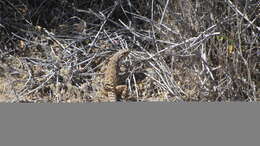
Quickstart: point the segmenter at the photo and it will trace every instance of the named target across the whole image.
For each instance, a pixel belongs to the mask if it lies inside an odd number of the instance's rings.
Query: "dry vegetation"
[[[128,49],[132,52],[120,62],[120,76],[121,84],[127,85],[128,91],[128,101],[227,101],[258,101],[260,97],[260,58],[260,4],[259,0],[109,0],[0,0],[0,102],[49,102],[53,103],[68,102],[102,102],[97,94],[102,78],[101,68],[109,57],[121,49]]]

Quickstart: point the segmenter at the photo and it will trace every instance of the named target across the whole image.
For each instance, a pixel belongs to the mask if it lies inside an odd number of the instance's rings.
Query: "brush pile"
[[[208,102],[221,101],[245,101],[250,102],[260,100],[260,4],[258,0],[195,0],[86,0],[0,0],[0,102],[48,102],[52,103],[71,102],[93,102],[97,100],[98,85],[96,81],[101,74],[100,69],[109,57],[121,49],[128,49],[132,52],[120,64],[121,68],[122,84],[127,85],[130,99],[138,102],[153,101],[204,101]]]

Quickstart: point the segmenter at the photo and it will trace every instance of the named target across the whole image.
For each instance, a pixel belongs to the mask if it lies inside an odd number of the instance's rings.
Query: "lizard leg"
[[[107,95],[109,102],[116,102],[117,100],[117,96],[115,92],[111,92],[111,91],[107,93]]]
[[[117,90],[116,94],[117,92],[117,97],[119,97],[121,99],[126,99],[127,97],[128,92],[127,87],[127,85],[120,85],[116,86],[116,92]]]
[[[104,86],[104,90],[103,88],[104,92],[102,93],[106,93],[103,95],[106,95],[108,102],[116,102],[117,100],[117,96],[116,89],[113,85],[109,84],[105,84]]]

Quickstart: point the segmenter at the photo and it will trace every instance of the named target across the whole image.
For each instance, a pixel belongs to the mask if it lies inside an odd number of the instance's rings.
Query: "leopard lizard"
[[[110,59],[109,57],[108,63],[104,65],[101,69],[101,72],[104,72],[104,77],[102,82],[103,86],[101,90],[101,94],[106,97],[107,97],[109,102],[114,102],[118,101],[121,97],[125,96],[127,91],[127,86],[125,85],[119,85],[119,80],[120,80],[119,76],[120,68],[119,64],[122,58],[127,56],[130,52],[129,50],[123,49],[114,54]]]

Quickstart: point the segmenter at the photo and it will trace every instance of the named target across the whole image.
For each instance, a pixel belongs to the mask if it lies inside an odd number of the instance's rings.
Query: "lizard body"
[[[126,94],[127,86],[125,85],[119,85],[119,76],[120,68],[119,63],[121,59],[129,54],[131,52],[128,50],[121,50],[116,53],[110,58],[109,57],[108,63],[103,67],[106,67],[100,70],[104,70],[104,77],[102,90],[102,94],[106,96],[110,102],[114,102],[118,100],[123,94]]]

